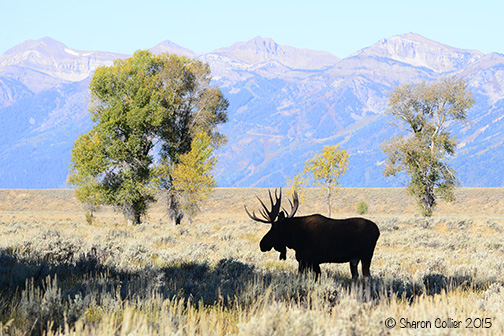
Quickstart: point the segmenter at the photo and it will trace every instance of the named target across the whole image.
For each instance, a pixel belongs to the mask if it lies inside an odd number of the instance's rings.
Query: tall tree
[[[98,135],[92,130],[78,138],[74,145],[73,163],[71,172],[68,180],[68,184],[81,186],[75,190],[76,198],[83,204],[85,211],[86,219],[89,224],[92,224],[94,215],[99,206],[104,203],[102,197],[101,185],[98,180],[98,176],[107,164]]]
[[[448,164],[447,159],[455,153],[457,141],[447,128],[455,122],[467,122],[467,111],[474,105],[474,100],[464,80],[453,77],[448,77],[432,83],[406,84],[395,89],[389,96],[389,112],[394,118],[396,122],[394,126],[401,130],[403,134],[394,137],[383,144],[382,149],[387,155],[386,165],[384,171],[385,176],[395,176],[401,172],[406,173],[410,180],[407,188],[410,194],[416,198],[423,214],[430,217],[439,197],[447,201],[455,200],[454,189],[458,183],[455,170]]]
[[[178,164],[171,166],[168,173],[172,179],[172,188],[182,211],[190,223],[199,211],[201,203],[209,196],[216,185],[216,182],[211,173],[218,160],[213,156],[213,151],[210,137],[205,133],[199,133],[193,141],[189,152],[180,156]]]
[[[339,186],[338,178],[346,172],[349,159],[348,153],[344,149],[340,149],[338,145],[332,145],[330,146],[325,146],[320,153],[316,153],[313,157],[305,162],[305,166],[303,172],[297,175],[294,179],[293,185],[297,185],[307,183],[323,188],[326,195],[326,201],[328,212],[328,216],[331,216],[332,201],[332,197]]]
[[[91,95],[90,112],[94,127],[88,134],[81,135],[74,145],[70,170],[69,183],[76,185],[76,193],[91,188],[98,195],[94,198],[98,203],[112,205],[120,209],[130,223],[138,224],[156,194],[159,179],[157,165],[161,162],[177,164],[180,156],[190,151],[192,141],[197,134],[203,132],[209,136],[213,148],[221,145],[225,140],[224,136],[217,132],[216,127],[227,120],[226,111],[228,104],[219,89],[210,85],[210,67],[196,60],[169,54],[154,55],[147,51],[137,51],[130,59],[116,60],[112,66],[97,68],[90,85]],[[163,180],[163,187],[170,192],[171,177]],[[87,154],[94,151],[99,154],[99,159]]]

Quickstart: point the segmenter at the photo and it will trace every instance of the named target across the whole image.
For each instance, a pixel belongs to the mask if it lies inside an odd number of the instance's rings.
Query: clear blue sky
[[[419,0],[415,1],[403,0],[342,0],[256,0],[252,1],[222,0],[78,0],[21,0],[17,1],[1,0],[0,19],[0,54],[23,41],[49,36],[76,50],[107,51],[130,54],[139,49],[147,49],[165,40],[169,40],[198,53],[207,52],[258,36],[272,38],[279,44],[302,48],[328,51],[339,57],[345,57],[386,37],[412,32],[454,47],[479,50],[485,53],[496,52],[504,53],[504,0],[472,0]]]

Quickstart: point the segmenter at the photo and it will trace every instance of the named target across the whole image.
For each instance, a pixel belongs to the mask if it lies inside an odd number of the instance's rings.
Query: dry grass
[[[323,278],[316,284],[311,277],[298,277],[294,251],[288,251],[287,261],[279,261],[277,252],[260,253],[258,243],[269,227],[249,221],[243,210],[243,204],[256,208],[255,193],[264,198],[268,193],[261,189],[218,189],[193,225],[168,226],[161,205],[154,205],[144,225],[128,227],[121,216],[106,208],[99,212],[95,225],[87,225],[81,208],[74,198],[71,190],[0,190],[0,334],[133,335],[322,335],[452,334],[456,335],[477,334],[504,335],[504,189],[462,189],[457,192],[457,203],[440,205],[434,216],[427,220],[417,215],[416,204],[400,189],[342,189],[333,210],[340,217],[356,216],[357,203],[363,199],[369,206],[369,213],[364,216],[375,221],[382,230],[371,268],[373,279],[352,284],[348,264],[322,264]],[[311,189],[300,209],[300,214],[324,212],[323,194]],[[423,329],[400,328],[401,322],[423,321]],[[459,328],[436,328],[436,322],[461,321]],[[397,320],[397,327],[388,330],[384,322],[391,317]],[[466,328],[470,321],[485,324],[488,328]]]

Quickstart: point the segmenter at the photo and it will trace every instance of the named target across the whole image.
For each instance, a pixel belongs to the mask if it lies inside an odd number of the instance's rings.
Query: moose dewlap
[[[263,218],[258,218],[253,211],[251,215],[245,205],[245,210],[250,218],[261,223],[271,224],[271,228],[260,242],[260,248],[262,252],[269,251],[273,248],[280,253],[280,259],[286,259],[286,247],[296,250],[296,259],[299,264],[299,272],[314,271],[317,277],[321,272],[320,263],[340,263],[349,262],[352,278],[356,279],[358,275],[357,264],[361,262],[362,273],[366,277],[370,277],[370,266],[376,244],[380,234],[378,227],[374,222],[363,218],[333,219],[317,214],[306,216],[294,217],[299,205],[298,194],[294,193],[292,202],[289,200],[291,211],[287,211],[281,207],[281,189],[279,195],[275,189],[275,201],[269,190],[269,196],[271,204],[271,210],[258,198],[263,208],[260,212]]]

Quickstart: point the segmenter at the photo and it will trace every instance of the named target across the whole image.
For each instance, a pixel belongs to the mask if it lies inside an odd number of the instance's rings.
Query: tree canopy
[[[294,188],[295,187],[299,188],[300,185],[305,184],[311,184],[323,188],[326,194],[326,199],[328,211],[328,216],[331,216],[332,197],[339,186],[338,178],[346,172],[349,159],[348,153],[344,149],[340,149],[338,145],[330,145],[322,148],[321,153],[316,153],[312,158],[307,160],[303,171],[295,177],[292,183]]]
[[[202,132],[208,136],[210,147],[215,148],[224,143],[225,137],[217,131],[217,126],[226,121],[228,103],[218,88],[211,86],[210,67],[205,64],[195,60],[170,54],[155,55],[147,51],[137,51],[131,58],[115,60],[113,66],[104,66],[97,69],[90,84],[91,98],[89,112],[95,125],[89,132],[80,136],[74,144],[70,169],[69,183],[77,186],[76,190],[77,196],[81,201],[112,205],[121,210],[130,222],[139,223],[160,186],[171,191],[171,177],[165,177],[162,182],[158,174],[160,165],[177,165],[181,156],[189,152],[194,138]]]
[[[432,83],[407,84],[396,88],[389,96],[389,112],[396,122],[394,126],[403,132],[381,145],[387,156],[384,172],[385,176],[394,176],[403,171],[410,179],[407,187],[410,194],[416,198],[424,215],[430,216],[437,202],[438,196],[447,201],[455,200],[454,189],[458,184],[455,170],[448,164],[447,159],[455,153],[457,142],[447,128],[455,122],[467,122],[467,111],[474,105],[474,100],[464,80],[453,77],[448,77]]]
[[[173,189],[178,199],[183,212],[187,215],[189,222],[196,215],[199,210],[199,205],[209,196],[216,184],[211,172],[217,162],[216,158],[213,155],[213,151],[210,142],[210,137],[205,133],[199,133],[192,142],[191,150],[187,153],[180,156],[180,161],[173,169],[170,173],[172,177]]]

